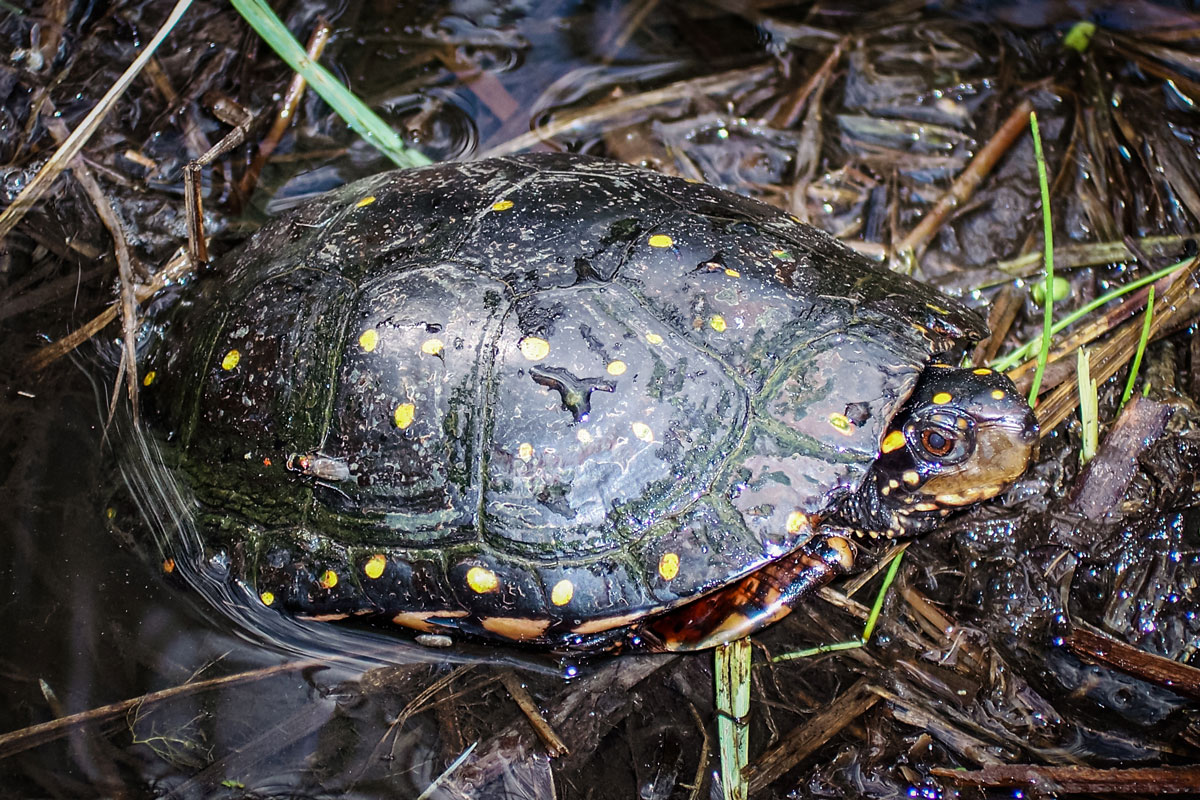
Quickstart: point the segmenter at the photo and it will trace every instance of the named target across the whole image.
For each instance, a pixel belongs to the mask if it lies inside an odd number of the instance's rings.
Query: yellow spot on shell
[[[724,332],[727,327],[726,321],[724,319],[721,315],[714,315],[709,319],[709,324],[711,328],[718,332]]]
[[[260,599],[263,603],[265,605],[269,606],[273,605],[275,601],[275,597],[273,593],[269,591],[265,591],[260,594]]]
[[[520,444],[518,448],[518,457],[522,460],[528,462],[532,457],[533,453],[533,449],[531,444],[527,442]]]
[[[951,312],[947,309],[942,307],[935,304],[930,303],[926,303],[926,307],[940,314],[948,314]]]
[[[786,529],[788,533],[794,535],[799,533],[807,527],[808,523],[806,516],[801,511],[793,511],[788,516],[786,522]]]
[[[386,566],[387,560],[385,556],[381,554],[375,554],[370,557],[364,566],[364,572],[370,579],[377,579],[383,575]]]
[[[679,571],[680,563],[680,559],[679,555],[673,552],[667,552],[661,556],[658,566],[658,574],[665,580],[669,581],[676,577]]]
[[[933,404],[942,405],[949,403],[953,398],[951,394],[947,392],[937,392],[932,398]]]
[[[318,582],[322,589],[331,589],[337,586],[339,579],[337,573],[332,570],[326,570],[320,577]]]
[[[991,369],[983,368],[977,368],[972,371],[974,374],[983,376],[992,374],[993,371]]]
[[[407,429],[413,421],[415,416],[415,407],[413,403],[402,403],[395,408],[394,415],[394,420],[396,427],[402,430]]]
[[[789,251],[781,249],[772,251],[772,255],[778,259],[787,262],[792,262],[795,260],[793,255]]]
[[[915,470],[906,470],[901,477],[905,484],[913,486],[917,485],[920,481],[920,476]]]
[[[502,200],[494,203],[492,206],[492,211],[506,211],[511,209],[514,207],[514,203],[509,200]]]
[[[650,427],[641,421],[632,423],[632,429],[634,434],[638,439],[648,443],[653,442],[653,433]]]
[[[236,349],[230,349],[223,358],[221,364],[222,369],[229,371],[233,370],[238,364],[240,360],[240,352]]]
[[[170,574],[174,572],[176,567],[176,561],[172,558],[167,558],[163,561],[162,565],[163,573]]]
[[[1005,391],[998,389],[992,391],[991,397],[996,400],[1002,400],[1005,396]]]
[[[559,606],[566,605],[573,598],[574,588],[570,580],[562,579],[553,586],[551,593],[551,600],[554,605]]]
[[[829,414],[828,418],[830,425],[843,434],[850,435],[853,433],[853,425],[849,418],[844,414],[837,412]]]
[[[144,386],[149,387],[154,381],[156,377],[156,371],[150,369],[145,375],[142,382]]]
[[[902,448],[905,446],[906,442],[903,432],[899,430],[894,430],[887,434],[881,445],[881,449],[883,453],[890,453]]]
[[[663,337],[656,333],[648,333],[645,338],[648,343],[652,345],[657,345],[663,343]]]
[[[585,429],[579,429],[577,432],[576,437],[579,442],[584,444],[588,444],[592,442],[593,438],[590,432]]]
[[[740,277],[740,272],[734,269],[730,268],[726,268],[724,271],[727,276],[731,277],[736,278]]]
[[[439,356],[443,353],[444,345],[440,339],[435,338],[431,338],[422,343],[421,350],[424,354],[435,356]]]
[[[471,568],[467,573],[466,579],[469,587],[475,592],[479,594],[489,593],[496,590],[499,586],[499,580],[497,575],[493,572],[485,568],[476,566]]]
[[[522,354],[527,360],[536,361],[543,359],[548,355],[550,348],[549,344],[546,340],[536,337],[529,336],[521,339],[519,343],[519,348]]]
[[[606,370],[610,375],[617,376],[624,374],[627,369],[627,365],[622,360],[614,360],[608,364]]]
[[[651,247],[660,248],[667,248],[672,247],[674,243],[672,237],[662,234],[656,234],[649,238],[648,242]]]
[[[376,197],[372,195],[369,195],[362,198],[356,202],[355,206],[358,208],[362,208],[372,204],[376,201]]]
[[[360,336],[358,341],[361,348],[367,352],[371,352],[376,349],[379,339],[378,332],[373,328],[364,331]]]

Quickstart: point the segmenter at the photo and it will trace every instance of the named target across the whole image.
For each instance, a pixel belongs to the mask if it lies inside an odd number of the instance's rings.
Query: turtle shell
[[[177,305],[145,367],[143,399],[168,461],[188,495],[207,554],[220,553],[235,579],[263,602],[321,618],[367,614],[422,631],[463,631],[501,639],[553,644],[622,627],[729,583],[800,546],[836,502],[859,485],[891,420],[928,364],[984,331],[974,313],[933,290],[880,268],[830,237],[767,205],[714,188],[599,159],[563,154],[538,154],[382,174],[345,186],[265,226]]]

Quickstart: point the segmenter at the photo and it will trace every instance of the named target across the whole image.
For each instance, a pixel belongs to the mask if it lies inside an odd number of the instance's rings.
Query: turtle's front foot
[[[787,556],[768,563],[756,571],[731,584],[656,618],[649,620],[638,634],[644,647],[649,650],[672,651],[700,650],[731,642],[749,635],[785,617],[798,601],[848,571],[854,564],[855,548],[848,538],[832,535],[817,538]]]

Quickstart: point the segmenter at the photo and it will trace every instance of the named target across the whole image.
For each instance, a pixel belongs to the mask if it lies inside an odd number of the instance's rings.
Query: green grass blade
[[[1099,430],[1098,425],[1098,387],[1096,381],[1090,377],[1090,362],[1089,353],[1086,348],[1080,347],[1077,352],[1077,385],[1080,402],[1080,413],[1082,428],[1080,456],[1080,466],[1086,465],[1094,457],[1098,447]]]
[[[1169,275],[1180,269],[1191,265],[1194,261],[1190,260],[1178,262],[1137,280],[1121,286],[1091,301],[1053,325],[1051,331],[1052,336],[1057,334],[1091,312],[1122,296]],[[993,360],[989,366],[996,371],[1006,371],[1027,357],[1040,346],[1041,337],[1017,348],[1006,356]]]
[[[718,738],[722,786],[725,800],[748,800],[749,784],[742,773],[748,762],[748,717],[750,704],[751,644],[748,637],[714,649],[714,674],[716,695]]]
[[[1046,364],[1048,360],[1053,320],[1053,284],[1054,280],[1053,263],[1053,238],[1048,179],[1041,139],[1035,111],[1031,112],[1030,119],[1041,197],[1044,237],[1043,247],[1045,268],[1044,287],[1045,298],[1043,320],[1043,330],[1037,366],[1030,389],[1029,402],[1031,406],[1036,406],[1038,396]]]
[[[879,618],[888,592],[896,577],[905,549],[899,549],[891,561],[880,588],[877,593],[862,633],[859,638],[847,641],[827,644],[781,654],[772,658],[772,663],[811,657],[825,653],[844,651],[863,647],[870,640]]]
[[[1147,345],[1152,324],[1155,295],[1154,286],[1150,287],[1139,341],[1118,411],[1118,415],[1132,395],[1141,362]]]
[[[232,5],[258,34],[292,69],[301,74],[312,88],[352,129],[401,167],[416,167],[431,164],[431,160],[419,152],[406,148],[399,136],[363,102],[349,91],[324,67],[310,60],[306,52],[263,0],[232,0]]]

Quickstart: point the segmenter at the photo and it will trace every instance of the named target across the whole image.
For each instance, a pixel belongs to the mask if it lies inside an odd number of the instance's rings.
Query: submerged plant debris
[[[309,92],[287,90],[294,77],[226,4],[196,0],[47,193],[0,240],[0,322],[3,326],[0,491],[7,502],[0,543],[8,644],[0,650],[0,794],[33,797],[158,797],[700,798],[722,795],[719,727],[748,734],[748,763],[741,776],[752,797],[1014,797],[1200,795],[1200,350],[1196,236],[1200,233],[1200,16],[1167,3],[963,5],[603,2],[346,5],[328,21],[310,4],[275,8],[289,29],[415,149],[436,161],[553,148],[603,155],[723,186],[767,201],[980,308],[994,333],[971,354],[975,364],[997,364],[1028,392],[1042,328],[1042,219],[1028,113],[1036,110],[1046,153],[1055,245],[1055,321],[1086,310],[1054,337],[1036,411],[1044,427],[1037,461],[1016,487],[910,544],[867,646],[778,661],[787,653],[858,637],[880,581],[884,549],[753,641],[749,715],[735,720],[717,710],[712,655],[636,656],[574,664],[531,652],[459,643],[442,650],[378,632],[329,630],[315,651],[278,629],[250,632],[188,592],[148,551],[118,487],[104,425],[124,338],[153,336],[153,322],[121,328],[119,308],[88,328],[117,298],[147,316],[186,295],[191,278],[177,251],[188,239],[182,172],[248,112],[246,143],[215,159],[200,181],[209,251],[217,259],[263,220],[323,191],[392,165]],[[0,206],[10,207],[171,12],[165,3],[15,5],[0,6],[0,29],[10,57],[0,68]],[[1082,464],[1077,351],[1086,346],[1100,441],[1093,458]],[[1135,354],[1141,359],[1128,401],[1121,401]],[[60,352],[42,348],[82,329]]]

